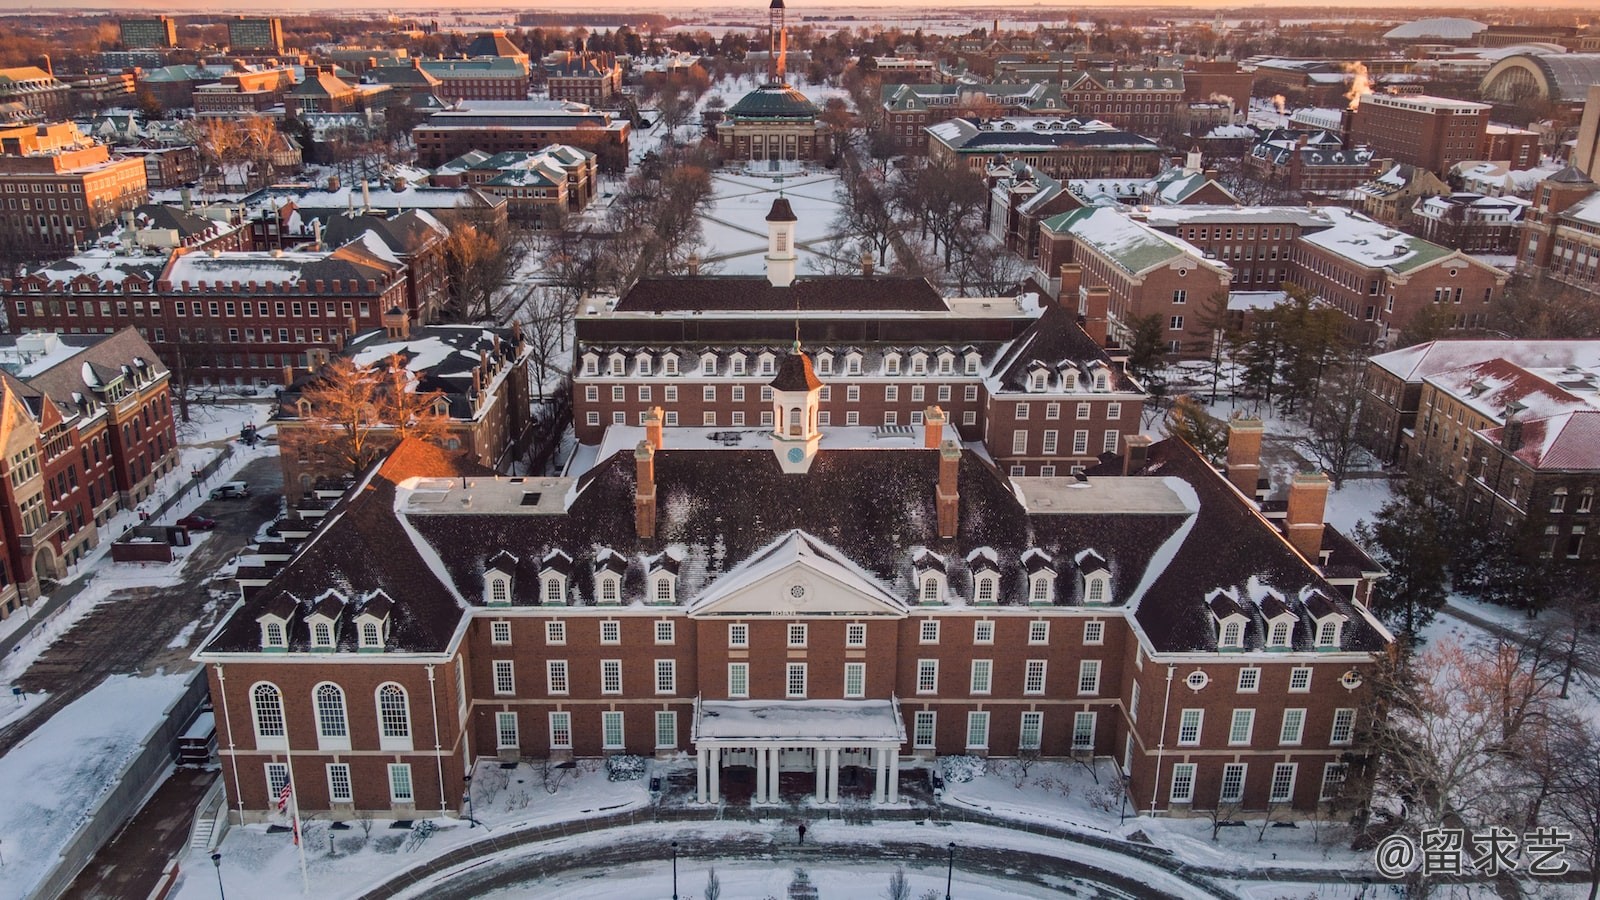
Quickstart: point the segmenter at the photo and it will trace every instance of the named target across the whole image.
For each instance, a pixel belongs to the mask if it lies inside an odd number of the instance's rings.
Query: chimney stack
[[[1242,493],[1252,500],[1256,499],[1260,468],[1260,455],[1263,437],[1263,425],[1260,419],[1239,417],[1230,420],[1227,449],[1226,467],[1228,480]]]
[[[938,406],[929,406],[924,413],[924,449],[939,449],[941,446],[943,430],[948,420],[942,408]]]
[[[336,174],[328,175],[326,183],[327,190],[330,192],[335,192],[339,190],[341,185],[340,177]]]
[[[944,440],[939,447],[939,479],[936,497],[937,519],[940,538],[954,538],[958,532],[959,507],[958,476],[961,454],[960,446],[954,440]]]
[[[1091,287],[1086,292],[1083,316],[1084,320],[1083,329],[1100,346],[1110,346],[1109,312],[1110,292],[1109,287]]]
[[[874,273],[874,259],[870,250],[864,250],[861,259],[861,268],[863,277],[871,277]]]
[[[1069,310],[1079,309],[1080,304],[1080,294],[1082,271],[1082,265],[1074,263],[1067,263],[1060,266],[1060,288],[1058,292],[1058,303]]]
[[[692,252],[687,259],[686,263],[687,267],[687,274],[691,276],[698,276],[701,264],[701,260],[697,252]]]
[[[645,419],[646,442],[655,450],[660,451],[664,446],[664,412],[661,406],[654,406],[648,410]]]
[[[282,382],[285,387],[292,386],[294,378],[294,369],[292,365],[286,365],[282,367]]]
[[[1153,440],[1144,434],[1131,434],[1124,439],[1124,463],[1122,475],[1133,475],[1143,470],[1148,461],[1148,452]]]
[[[635,449],[636,473],[635,523],[637,536],[646,539],[655,538],[656,500],[656,490],[653,459],[655,450],[648,441],[641,441]]]
[[[1298,473],[1292,479],[1289,490],[1287,514],[1285,529],[1287,539],[1307,562],[1313,565],[1319,565],[1322,539],[1324,531],[1324,517],[1326,501],[1329,490],[1329,481],[1325,474],[1320,472]]]

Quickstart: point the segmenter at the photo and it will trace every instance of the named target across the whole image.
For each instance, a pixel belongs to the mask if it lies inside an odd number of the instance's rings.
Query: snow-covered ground
[[[183,692],[186,675],[173,674],[141,678],[127,675],[113,676],[56,715],[0,759],[0,785],[4,785],[4,801],[0,803],[0,828],[6,867],[0,870],[0,900],[26,897],[54,863],[59,853],[86,819],[98,799],[114,784],[129,760],[142,750],[141,742],[167,708]]]
[[[713,176],[713,197],[709,209],[701,216],[703,240],[699,251],[706,263],[706,270],[728,275],[757,275],[765,272],[764,254],[767,248],[767,226],[765,218],[780,193],[788,199],[797,217],[795,236],[799,272],[811,272],[818,263],[819,246],[833,236],[833,221],[840,205],[836,195],[840,179],[834,174],[818,169],[779,177],[718,172]]]

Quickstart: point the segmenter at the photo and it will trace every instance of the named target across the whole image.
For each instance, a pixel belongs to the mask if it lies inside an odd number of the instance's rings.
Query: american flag
[[[286,781],[283,785],[278,794],[277,801],[277,808],[280,813],[286,812],[291,795],[291,785]]]

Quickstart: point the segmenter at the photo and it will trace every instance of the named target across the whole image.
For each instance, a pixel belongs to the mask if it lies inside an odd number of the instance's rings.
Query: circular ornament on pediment
[[[1340,679],[1340,684],[1348,690],[1353,690],[1360,687],[1363,683],[1363,679],[1359,672],[1353,669],[1344,673]]]
[[[1202,670],[1197,669],[1186,676],[1185,683],[1190,689],[1197,692],[1209,685],[1211,679],[1207,673]]]

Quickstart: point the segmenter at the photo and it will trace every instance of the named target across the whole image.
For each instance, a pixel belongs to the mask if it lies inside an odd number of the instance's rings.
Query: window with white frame
[[[938,574],[931,572],[923,574],[921,588],[921,600],[925,603],[939,603],[942,599],[942,580]]]
[[[1058,434],[1057,430],[1045,430],[1043,433],[1042,453],[1048,456],[1057,454]]]
[[[600,644],[620,644],[620,622],[613,620],[603,620],[600,624]]]
[[[974,623],[974,636],[973,640],[975,644],[992,644],[994,641],[994,631],[995,623],[991,620],[979,620]]]
[[[495,645],[510,645],[512,642],[512,633],[510,621],[495,621],[491,623],[491,643]]]
[[[1048,603],[1053,600],[1051,579],[1049,573],[1042,572],[1031,576],[1030,602],[1039,603]]]
[[[788,623],[786,631],[788,648],[803,648],[807,646],[808,632],[808,626],[803,623]]]
[[[1103,434],[1102,448],[1102,452],[1109,453],[1117,453],[1119,447],[1120,433],[1114,430],[1108,430]]]
[[[1091,603],[1104,603],[1109,601],[1109,579],[1102,575],[1095,575],[1087,578],[1085,584],[1085,601]]]
[[[326,765],[326,769],[330,802],[336,804],[347,804],[353,802],[353,788],[351,778],[350,765],[346,763],[331,763]]]
[[[987,694],[991,692],[992,682],[993,661],[988,659],[972,660],[969,691],[972,694]]]
[[[1029,623],[1028,640],[1029,645],[1044,645],[1049,643],[1050,622],[1042,620],[1036,620]]]
[[[1059,420],[1061,416],[1061,404],[1058,402],[1048,402],[1045,408],[1045,420]]]
[[[1079,711],[1074,713],[1072,737],[1072,750],[1077,751],[1090,751],[1094,750],[1097,713],[1093,711]]]
[[[1257,667],[1246,667],[1239,670],[1237,684],[1237,692],[1244,693],[1253,693],[1258,691],[1259,687],[1261,670]]]
[[[1247,769],[1247,764],[1241,763],[1229,763],[1224,765],[1219,796],[1219,801],[1223,803],[1236,803],[1242,800]]]
[[[655,694],[672,694],[676,692],[676,669],[675,660],[663,660],[657,659],[655,663]]]
[[[1180,714],[1178,734],[1178,745],[1183,746],[1194,746],[1199,744],[1203,719],[1203,709],[1183,709]]]
[[[1078,694],[1095,694],[1099,692],[1100,674],[1100,660],[1081,660],[1078,682]]]
[[[676,748],[678,744],[677,713],[672,711],[656,711],[656,733],[655,737],[657,749],[669,749]]]
[[[990,713],[986,711],[974,711],[968,713],[966,748],[970,750],[975,749],[986,749],[988,745]]]
[[[1251,744],[1255,709],[1237,709],[1232,712],[1228,741],[1230,745],[1238,746]]]
[[[729,624],[728,641],[730,648],[744,648],[748,647],[749,635],[749,626],[745,623],[733,623]]]
[[[1347,745],[1351,743],[1353,736],[1353,727],[1356,712],[1355,708],[1339,708],[1334,711],[1330,741],[1330,745]]]
[[[496,725],[497,749],[501,750],[518,748],[520,746],[518,716],[516,712],[501,711],[496,713]]]
[[[619,750],[625,747],[624,713],[620,711],[609,711],[602,711],[602,748],[609,750]]]
[[[865,648],[867,639],[867,629],[865,623],[846,623],[846,647],[851,648]]]
[[[1306,710],[1302,708],[1285,709],[1280,734],[1280,745],[1298,745],[1302,741]]]
[[[622,661],[618,659],[601,660],[601,686],[602,694],[619,695],[623,692]]]
[[[265,772],[268,789],[268,796],[275,802],[281,795],[285,786],[289,783],[289,774],[288,765],[284,763],[265,763]]]
[[[276,686],[268,683],[256,684],[252,690],[252,710],[257,749],[282,749],[285,745],[286,730],[281,693]]]
[[[620,601],[621,585],[621,578],[614,575],[603,575],[598,579],[599,585],[599,601],[603,603],[616,603]]]
[[[510,584],[509,579],[502,577],[490,577],[489,582],[489,592],[488,603],[492,605],[503,605],[510,603]]]
[[[1286,620],[1280,620],[1273,623],[1270,630],[1269,645],[1275,648],[1282,648],[1290,646],[1291,624]]]
[[[1196,769],[1197,765],[1193,763],[1176,763],[1173,768],[1170,801],[1176,803],[1189,803],[1193,801]]]
[[[387,766],[391,803],[408,804],[414,802],[414,794],[411,769],[410,764],[400,763],[392,763]]]
[[[1018,747],[1019,752],[1041,749],[1042,741],[1042,713],[1035,711],[1022,712],[1019,730]]]
[[[1024,694],[1037,695],[1044,693],[1046,682],[1046,671],[1047,661],[1039,659],[1025,661]]]
[[[846,662],[844,672],[844,696],[848,699],[858,699],[865,696],[865,662]]]
[[[1128,711],[1128,716],[1131,722],[1137,722],[1139,718],[1141,689],[1139,681],[1135,681],[1131,684]]]
[[[571,713],[566,711],[549,712],[550,749],[572,749]]]
[[[1084,627],[1083,642],[1086,645],[1099,645],[1103,644],[1104,638],[1104,622],[1096,620],[1085,621]]]
[[[1277,763],[1274,767],[1269,794],[1269,803],[1284,803],[1292,801],[1297,770],[1297,763]]]
[[[786,687],[786,697],[790,699],[805,699],[807,686],[807,663],[787,663],[785,683]]]
[[[1291,670],[1289,682],[1289,691],[1296,693],[1309,692],[1311,683],[1312,671],[1311,667],[1296,667]]]
[[[1322,783],[1319,793],[1319,801],[1326,801],[1338,797],[1342,790],[1348,772],[1347,764],[1338,762],[1324,763],[1324,769]]]
[[[1028,437],[1028,432],[1024,430],[1017,430],[1013,432],[1013,444],[1012,453],[1015,455],[1021,455],[1027,453]]]
[[[566,641],[566,627],[564,621],[554,620],[545,622],[545,640],[548,645],[563,645]]]
[[[938,659],[923,659],[918,661],[917,674],[917,694],[929,694],[937,692]]]
[[[728,694],[730,698],[740,699],[749,697],[749,664],[745,662],[735,662],[728,665]]]
[[[1337,618],[1331,617],[1319,623],[1317,634],[1317,647],[1337,647],[1339,643],[1339,636],[1340,624]],[[1575,530],[1580,527],[1576,525]]]
[[[350,744],[346,701],[344,691],[336,684],[325,682],[315,686],[314,695],[319,749],[348,749]]]
[[[495,660],[492,665],[494,690],[495,695],[511,695],[515,693],[514,664],[511,660]]]
[[[935,747],[936,733],[936,711],[915,711],[913,737],[913,745],[915,749],[931,749]]]
[[[379,712],[380,738],[380,750],[411,750],[411,728],[407,693],[399,684],[387,683],[380,686],[377,692]]]
[[[940,620],[931,618],[923,618],[919,626],[919,642],[923,644],[938,644],[940,635]]]
[[[655,634],[655,643],[658,645],[672,645],[675,641],[675,622],[671,620],[659,620],[655,622],[654,630]]]

